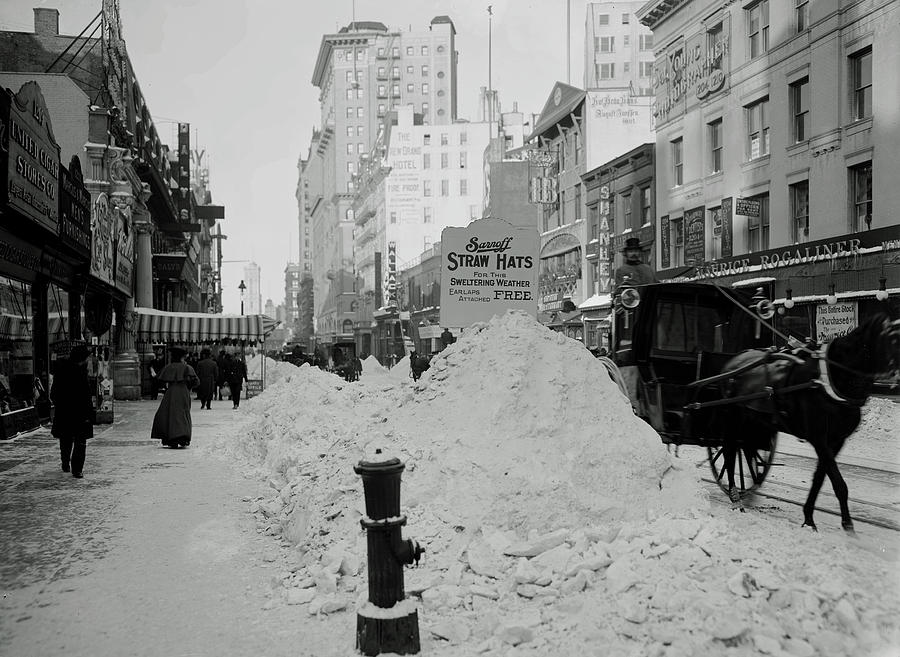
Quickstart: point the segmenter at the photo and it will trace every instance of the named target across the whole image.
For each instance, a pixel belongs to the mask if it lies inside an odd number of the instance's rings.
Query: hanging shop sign
[[[821,344],[842,336],[846,335],[858,326],[858,303],[854,301],[841,301],[832,305],[825,303],[816,305],[816,339]]]
[[[153,278],[160,282],[178,282],[182,279],[182,275],[187,259],[186,255],[153,255]]]
[[[732,197],[722,198],[720,215],[721,227],[721,256],[725,258],[733,256],[733,230],[732,207]]]
[[[189,224],[191,219],[191,182],[190,175],[191,165],[190,142],[190,123],[178,123],[178,166],[177,177],[178,189],[175,195],[175,203],[178,214],[179,223]]]
[[[386,279],[385,280],[386,298],[385,307],[395,307],[398,305],[397,286],[396,248],[396,243],[393,241],[388,242]]]
[[[671,265],[671,252],[670,254],[671,242],[669,215],[664,215],[660,217],[660,251],[661,265],[662,269],[668,269]]]
[[[114,225],[110,210],[108,196],[102,192],[94,201],[92,208],[92,243],[90,272],[93,277],[112,287],[114,279]]]
[[[113,221],[115,251],[114,282],[115,287],[126,295],[131,297],[133,288],[134,226],[133,227],[131,208],[127,202],[119,202],[111,213]]]
[[[698,265],[705,261],[705,208],[703,206],[685,211],[684,218],[685,235],[684,258],[687,265]]]
[[[91,200],[90,195],[84,187],[80,161],[77,156],[73,155],[68,168],[60,165],[59,206],[59,234],[61,242],[85,258],[90,257],[91,251]]]
[[[486,321],[511,309],[523,310],[533,317],[537,318],[538,274],[540,242],[538,231],[533,228],[518,228],[500,219],[480,219],[463,228],[447,227],[442,232],[440,326],[465,327],[480,321]]]
[[[59,213],[58,182],[60,174],[60,150],[55,140],[44,98],[37,83],[31,81],[24,84],[10,100],[6,142],[8,150],[7,159],[8,180],[7,188],[1,192],[8,207],[13,209],[56,235],[58,231]]]

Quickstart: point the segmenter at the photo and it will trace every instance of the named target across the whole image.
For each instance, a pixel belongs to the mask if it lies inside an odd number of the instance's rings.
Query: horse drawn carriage
[[[735,503],[764,482],[772,463],[779,431],[807,440],[816,450],[819,461],[804,510],[805,524],[815,527],[812,518],[814,502],[825,476],[829,476],[841,506],[843,527],[853,530],[847,504],[847,491],[834,459],[846,439],[858,426],[861,410],[877,373],[897,369],[900,358],[900,323],[877,313],[848,335],[835,339],[823,349],[812,343],[791,342],[770,323],[777,309],[759,288],[755,294],[705,283],[659,283],[618,290],[614,309],[610,373],[628,395],[636,414],[653,427],[665,444],[705,447],[714,479]]]

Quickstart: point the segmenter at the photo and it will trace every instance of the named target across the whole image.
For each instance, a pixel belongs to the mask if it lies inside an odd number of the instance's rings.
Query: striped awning
[[[201,343],[219,341],[225,339],[251,341],[261,341],[276,328],[278,322],[264,315],[249,315],[239,316],[181,312],[169,312],[146,308],[136,307],[138,322],[136,339],[141,342],[162,343]]]

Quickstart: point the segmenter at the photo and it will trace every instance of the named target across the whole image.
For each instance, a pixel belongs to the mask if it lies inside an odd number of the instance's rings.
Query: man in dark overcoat
[[[87,363],[90,353],[86,345],[78,344],[72,348],[68,359],[57,361],[50,396],[55,406],[55,410],[51,433],[59,440],[62,471],[67,472],[71,471],[74,478],[82,478],[86,454],[86,440],[93,437],[93,426],[94,410],[90,385],[87,374]]]
[[[227,373],[228,383],[231,390],[231,398],[233,402],[233,409],[238,410],[240,403],[240,399],[243,382],[247,380],[247,369],[246,364],[242,356],[237,354],[230,361],[229,369]]]
[[[196,369],[200,382],[198,390],[198,397],[201,402],[201,409],[211,409],[211,402],[216,392],[219,375],[219,368],[209,349],[204,349],[201,353],[201,359],[198,363]]]

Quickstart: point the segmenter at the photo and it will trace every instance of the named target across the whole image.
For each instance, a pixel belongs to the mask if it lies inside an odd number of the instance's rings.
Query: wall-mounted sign
[[[671,264],[670,242],[671,238],[670,234],[669,215],[664,215],[660,217],[660,248],[661,268],[664,269],[669,268]]]
[[[705,209],[702,205],[701,207],[692,209],[685,212],[684,217],[685,238],[684,255],[685,264],[692,265],[700,265],[705,259]]]
[[[844,336],[858,326],[858,304],[854,301],[842,301],[833,305],[825,304],[816,304],[816,338],[819,343],[825,343],[836,337]]]
[[[58,185],[60,173],[60,150],[55,140],[45,102],[38,83],[31,81],[24,84],[10,100],[7,133],[3,140],[8,149],[8,189],[0,191],[0,199],[5,199],[7,206],[57,235],[58,231],[59,208]]]
[[[758,199],[748,198],[750,199],[741,198],[737,198],[735,206],[735,214],[738,215],[753,217],[759,217],[761,210],[761,201]]]
[[[178,282],[182,279],[182,275],[187,259],[185,255],[171,255],[153,255],[153,273],[154,279],[163,282]]]
[[[423,157],[421,139],[416,139],[413,130],[395,130],[391,132],[388,154],[388,162],[390,172],[385,183],[385,208],[388,213],[396,213],[396,221],[401,224],[421,224],[423,215],[422,162]]]
[[[190,139],[190,123],[178,123],[178,169],[176,176],[178,187],[174,194],[175,205],[178,212],[178,222],[183,223],[190,223],[191,217],[191,180],[190,176],[191,166]]]
[[[108,198],[105,193],[101,193],[94,201],[92,209],[92,243],[90,272],[92,276],[109,285],[113,285],[114,279],[114,225],[110,210]]]
[[[518,228],[500,219],[480,219],[463,228],[449,227],[442,230],[440,325],[452,327],[465,327],[480,321],[486,321],[511,309],[524,310],[533,317],[537,317],[538,275],[540,239],[536,228]]]
[[[61,242],[80,254],[86,259],[90,257],[91,251],[91,200],[90,195],[84,187],[80,161],[77,156],[72,155],[68,170],[65,166],[60,166],[59,207],[59,234]]]
[[[396,243],[393,241],[388,242],[387,261],[387,267],[385,284],[385,288],[387,292],[385,307],[395,307],[398,305],[397,290],[397,276],[396,253]]]
[[[733,230],[732,207],[732,197],[722,199],[720,215],[721,225],[721,257],[731,257],[733,254]]]

